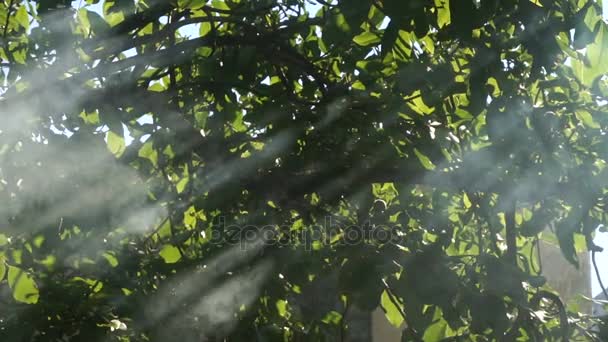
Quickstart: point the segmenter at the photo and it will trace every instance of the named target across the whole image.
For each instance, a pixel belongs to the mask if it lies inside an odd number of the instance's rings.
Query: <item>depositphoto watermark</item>
[[[256,242],[262,242],[268,246],[290,246],[296,244],[302,244],[306,250],[311,250],[319,244],[326,245],[356,245],[366,243],[376,243],[380,244],[397,243],[401,240],[400,227],[373,224],[368,222],[358,225],[351,224],[347,225],[337,223],[332,217],[326,217],[323,224],[315,224],[302,227],[294,230],[291,225],[261,225],[226,223],[225,217],[220,217],[217,224],[211,231],[210,243],[225,245],[235,245],[239,244],[244,248]]]

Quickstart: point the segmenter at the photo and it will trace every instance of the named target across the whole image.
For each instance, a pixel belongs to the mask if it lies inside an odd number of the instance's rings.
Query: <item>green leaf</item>
[[[440,341],[447,336],[446,335],[448,328],[448,324],[444,319],[440,318],[428,328],[426,330],[423,336],[423,341],[433,342]]]
[[[467,111],[463,109],[457,108],[459,109],[456,109],[455,113],[459,118],[467,120],[473,119],[474,117],[472,114]]]
[[[197,222],[197,212],[193,205],[191,206],[184,212],[183,217],[183,222],[186,227],[190,229],[191,229],[195,227]]]
[[[90,113],[88,113],[84,111],[83,110],[79,116],[86,124],[91,125],[97,125],[101,122],[100,121],[99,115],[97,111]]]
[[[575,233],[573,237],[574,239],[574,247],[576,252],[579,253],[583,253],[588,250],[587,249],[587,242],[585,236],[581,234],[577,233]]]
[[[345,17],[343,14],[339,14],[335,16],[334,15],[334,19],[333,23],[340,31],[345,32],[350,32],[351,28],[347,22]]]
[[[108,252],[104,252],[102,255],[111,267],[116,267],[118,264],[118,260],[113,253]]]
[[[573,265],[577,268],[579,267],[579,262],[575,246],[575,242],[574,235],[577,228],[572,220],[566,219],[556,224],[556,234],[559,244],[562,253],[567,260]]]
[[[209,22],[202,22],[200,25],[199,33],[200,37],[203,37],[207,35],[212,29],[212,24]]]
[[[276,301],[275,305],[277,309],[278,314],[282,317],[286,317],[288,316],[287,305],[287,301],[283,300],[284,299],[280,299]]]
[[[27,10],[25,6],[20,6],[16,13],[15,14],[15,19],[19,25],[23,27],[26,30],[30,29],[29,28],[29,16],[27,12]]]
[[[105,20],[108,24],[112,27],[117,25],[125,20],[124,13],[121,11],[117,11],[111,10],[114,8],[112,8],[114,4],[113,2],[106,1],[104,4],[104,10],[103,12]],[[94,26],[94,23],[91,24]]]
[[[6,272],[6,268],[5,259],[4,257],[0,257],[0,282],[4,279]]]
[[[97,293],[98,292],[103,288],[103,284],[101,281],[94,279],[79,277],[74,277],[73,280],[82,282],[87,284],[93,292]]]
[[[149,160],[152,164],[153,166],[157,167],[158,159],[158,153],[156,149],[154,149],[153,144],[151,141],[147,141],[146,143],[142,145],[138,152],[138,156],[145,159]]]
[[[113,154],[117,157],[120,157],[124,152],[126,148],[124,137],[118,135],[112,131],[107,132],[107,144],[108,148],[112,154]]]
[[[435,4],[437,11],[437,23],[439,28],[443,28],[443,27],[448,25],[451,23],[449,3],[450,0],[435,0]]]
[[[554,339],[559,333],[558,317],[526,320],[523,330],[514,316],[518,307],[532,312],[528,286],[545,286],[543,277],[531,277],[536,250],[530,241],[539,235],[559,245],[572,263],[585,250],[600,222],[607,221],[599,202],[606,189],[608,150],[605,145],[607,77],[597,78],[606,72],[608,31],[599,18],[599,5],[589,0],[466,0],[341,0],[313,1],[173,0],[106,0],[91,8],[69,0],[13,1],[12,19],[0,8],[0,26],[7,21],[7,46],[0,47],[0,82],[7,91],[0,99],[0,110],[9,113],[7,132],[0,132],[0,194],[4,200],[0,240],[0,286],[20,300],[4,302],[5,312],[20,312],[37,299],[40,307],[33,307],[35,329],[27,329],[31,315],[6,315],[2,333],[27,341],[56,326],[66,337],[82,333],[126,339],[140,333],[125,327],[136,319],[130,310],[104,311],[105,297],[121,302],[139,298],[136,284],[157,284],[176,294],[176,306],[149,303],[175,313],[183,301],[198,296],[178,289],[194,266],[227,258],[235,274],[210,282],[241,309],[238,314],[216,299],[188,308],[184,323],[195,330],[208,322],[191,320],[214,310],[248,328],[262,322],[252,339],[286,341],[305,333],[304,340],[340,340],[345,304],[366,311],[382,308],[390,325],[403,329],[403,341],[440,341],[458,333],[460,339],[496,340],[514,334],[513,339],[530,340],[532,330]],[[232,224],[273,225],[284,247],[232,254],[232,245],[213,241],[228,231],[224,219]],[[517,192],[517,254],[525,257],[517,267],[503,259],[505,215],[499,213],[510,190]],[[70,305],[55,305],[72,298],[87,311],[107,313],[87,326],[85,314],[70,321]],[[169,340],[183,328],[180,315],[159,326],[170,338],[141,335],[142,339]],[[49,282],[65,264],[77,271],[62,282]],[[328,125],[323,125],[328,107],[345,107]],[[298,301],[323,296],[310,311]],[[51,125],[74,132],[74,136],[48,133]],[[546,230],[547,223],[573,216],[555,230]],[[96,153],[121,159],[99,165]],[[231,284],[251,282],[259,294]],[[85,143],[106,144],[90,154]],[[348,229],[350,224],[364,223],[365,230]],[[10,111],[23,125],[14,126]],[[329,225],[316,235],[320,222]],[[476,236],[480,227],[489,238]],[[257,277],[245,277],[249,268]]]
[[[159,253],[160,256],[164,259],[165,263],[172,264],[170,263],[175,263],[181,259],[181,254],[178,248],[173,245],[168,244],[163,247]]]
[[[325,316],[321,321],[324,323],[334,325],[339,325],[342,320],[342,316],[343,315],[336,311],[331,310],[333,311],[328,312]]]
[[[187,9],[198,9],[204,6],[207,2],[206,0],[178,0],[178,5],[180,8]]]
[[[412,100],[408,101],[408,105],[419,114],[421,115],[425,115],[432,114],[434,110],[434,109],[428,106],[427,105],[424,101],[420,95],[420,90],[417,90],[412,93]]]
[[[8,266],[8,282],[9,286],[12,290],[14,299],[20,302],[28,304],[34,304],[38,302],[39,298],[39,292],[36,284],[34,280],[28,273],[21,269],[17,267],[12,266]]]
[[[213,0],[211,6],[216,9],[220,10],[229,11],[230,9],[226,3],[226,1],[220,0]],[[223,14],[224,16],[227,14]]]
[[[148,87],[148,90],[155,92],[162,92],[166,90],[166,88],[162,83],[158,82],[157,82]]]
[[[353,40],[356,44],[363,46],[366,46],[380,42],[380,38],[375,34],[371,32],[364,32],[354,37]]]
[[[596,129],[601,127],[594,121],[593,117],[588,111],[584,110],[578,110],[576,111],[575,112],[575,116],[586,126],[590,128]]]
[[[462,200],[463,198],[463,203],[465,208],[468,209],[472,206],[472,204],[467,194],[465,193],[463,193]]]
[[[414,151],[420,162],[421,162],[422,166],[428,170],[434,170],[435,168],[435,166],[429,158],[425,155],[421,153],[418,149],[414,149]]]
[[[400,328],[403,323],[404,319],[399,310],[391,300],[389,295],[385,289],[381,296],[381,306],[383,310],[388,321],[395,327]]]
[[[593,43],[587,46],[586,56],[589,62],[588,66],[578,60],[573,60],[573,70],[578,79],[587,86],[591,86],[597,77],[601,76],[608,72],[608,29],[607,24],[602,21],[600,21],[596,24],[599,25],[599,30]]]
[[[181,194],[184,190],[189,181],[189,177],[183,177],[176,185],[176,190],[178,194]]]

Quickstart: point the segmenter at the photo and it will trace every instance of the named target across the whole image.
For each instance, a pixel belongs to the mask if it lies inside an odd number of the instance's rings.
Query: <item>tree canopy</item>
[[[368,312],[381,305],[391,323],[403,327],[403,341],[600,341],[598,323],[574,305],[566,305],[545,281],[537,249],[540,239],[559,245],[566,260],[578,267],[582,251],[601,252],[592,239],[607,220],[608,160],[608,26],[601,18],[601,4],[590,0],[169,0],[0,0],[0,335],[4,341],[120,340],[257,341],[336,341],[351,328],[344,318],[353,307]],[[322,289],[337,305],[315,304],[315,288],[328,275],[336,275],[336,286]]]

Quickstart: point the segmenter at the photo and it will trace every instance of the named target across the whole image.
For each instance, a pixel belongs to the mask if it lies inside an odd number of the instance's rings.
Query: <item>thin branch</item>
[[[213,12],[222,14],[235,15],[254,15],[259,14],[262,12],[268,11],[272,9],[277,6],[271,5],[269,5],[254,9],[245,11],[239,11],[238,9],[234,10],[225,10],[216,8],[206,5],[202,7],[203,11],[208,12]]]
[[[517,267],[517,236],[515,219],[516,211],[516,204],[514,199],[511,204],[509,209],[504,213],[505,217],[506,241],[507,245],[507,249],[506,254],[508,262]]]
[[[568,319],[567,312],[562,301],[561,300],[558,295],[544,290],[541,290],[532,296],[530,300],[531,306],[538,308],[540,307],[540,303],[542,299],[546,299],[552,302],[557,306],[560,322],[560,332],[562,336],[563,341],[568,341],[570,332],[569,324]]]
[[[392,292],[388,285],[384,279],[382,279],[382,283],[391,302],[397,309],[404,321],[405,325],[405,329],[413,336],[414,336],[418,337],[418,333],[412,328],[409,326],[407,318],[405,313],[399,302]]]
[[[170,66],[169,67],[169,71],[168,69],[170,81],[169,88],[170,90],[175,88],[177,84],[175,68],[175,64]],[[179,91],[175,92],[173,100],[175,109],[179,111],[180,110],[179,105]],[[175,33],[171,33],[168,38],[169,38],[169,46],[175,46]],[[171,14],[170,19],[170,23],[172,23],[176,22],[177,16]]]
[[[606,299],[608,299],[608,293],[605,286],[603,284],[599,270],[599,269],[596,262],[595,255],[596,251],[594,250],[592,250],[592,262],[594,269],[596,277],[603,293]]]
[[[338,5],[335,5],[323,0],[313,0],[320,4],[324,6],[330,7],[334,7]],[[313,2],[311,1],[310,1],[311,3]]]
[[[171,214],[170,212],[169,215],[163,219],[159,225],[143,240],[144,244],[149,241],[152,237],[158,233],[169,219],[169,218]]]
[[[348,302],[345,305],[345,307],[342,313],[342,316],[340,320],[340,342],[345,341],[346,333],[346,317],[350,308],[350,306]]]

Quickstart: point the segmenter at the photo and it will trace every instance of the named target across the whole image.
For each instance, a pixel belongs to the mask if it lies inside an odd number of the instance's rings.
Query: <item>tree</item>
[[[582,251],[600,252],[591,239],[606,220],[607,100],[608,26],[601,20],[599,4],[591,0],[376,1],[226,0],[46,1],[0,0],[2,94],[0,101],[1,284],[0,334],[4,340],[212,340],[337,340],[348,328],[343,317],[351,307],[369,311],[381,304],[393,324],[406,323],[402,340],[503,340],[598,340],[591,317],[567,305],[545,283],[534,248],[540,239],[554,240],[575,267]],[[311,305],[314,287],[326,274],[337,274],[337,286],[327,291],[339,305]]]

